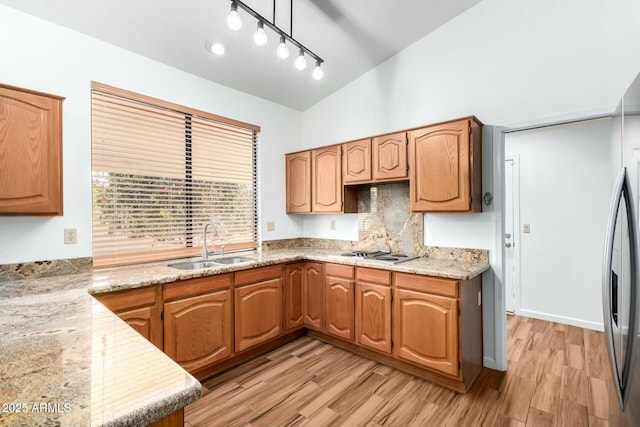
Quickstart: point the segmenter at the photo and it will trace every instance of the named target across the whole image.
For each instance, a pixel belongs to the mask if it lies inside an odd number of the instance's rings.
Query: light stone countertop
[[[422,258],[396,265],[369,260],[337,257],[337,250],[301,249],[280,249],[257,253],[231,254],[246,256],[253,261],[234,265],[223,265],[195,271],[182,271],[167,266],[167,262],[98,270],[91,273],[80,273],[33,279],[16,280],[0,283],[0,425],[23,426],[49,425],[108,426],[142,426],[161,418],[197,400],[202,392],[198,381],[89,295],[151,285],[300,260],[308,260],[360,266],[464,280],[475,277],[489,268],[488,262]]]

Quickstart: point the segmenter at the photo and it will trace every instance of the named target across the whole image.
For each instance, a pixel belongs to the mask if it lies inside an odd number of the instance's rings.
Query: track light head
[[[237,10],[237,4],[235,1],[231,3],[231,8],[230,12],[227,17],[227,23],[230,29],[235,31],[239,30],[242,26],[242,21],[240,16]]]

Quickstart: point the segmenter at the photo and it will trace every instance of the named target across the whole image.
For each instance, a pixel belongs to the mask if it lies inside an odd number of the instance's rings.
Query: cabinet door
[[[165,303],[164,307],[165,353],[185,369],[191,372],[227,357],[233,353],[232,332],[232,294],[230,289]]]
[[[469,120],[462,120],[433,126],[409,132],[410,164],[410,187],[411,207],[412,211],[469,211],[471,207],[470,144],[470,129]]]
[[[355,333],[354,328],[354,286],[353,281],[347,279],[331,277],[327,276],[326,281],[326,332],[340,337],[349,340],[353,341]]]
[[[367,347],[391,354],[391,288],[388,286],[377,285],[357,282],[356,285],[356,305],[355,309],[356,317],[356,339],[358,344]]]
[[[307,213],[311,212],[311,151],[296,153],[286,155],[286,209],[287,213]]]
[[[459,368],[457,299],[441,297],[423,293],[397,289],[395,293],[394,314],[394,356],[458,377]]]
[[[371,161],[371,140],[367,139],[343,144],[343,184],[358,183],[372,180]]]
[[[285,269],[284,294],[285,314],[285,329],[288,330],[303,326],[304,322],[303,309],[303,289],[304,267],[304,263],[287,265]]]
[[[304,324],[308,327],[320,331],[324,331],[324,281],[322,264],[316,263],[305,263],[303,286],[303,306]]]
[[[314,150],[312,150],[312,212],[342,212],[342,195],[341,150],[340,146],[333,146]]]
[[[380,181],[408,179],[407,154],[407,138],[406,131],[394,134],[377,137],[373,139],[373,180]]]
[[[163,349],[163,342],[161,318],[155,307],[144,307],[142,308],[125,311],[118,313],[118,316],[149,341],[161,350]]]
[[[163,348],[163,330],[161,314],[162,310],[162,288],[159,286],[148,286],[146,287],[94,295],[97,300],[110,310],[117,315],[148,340],[162,350]]]
[[[0,213],[21,214],[63,215],[62,199],[62,102],[63,98],[34,93],[16,88],[0,86],[0,171]]]
[[[235,346],[236,352],[242,351],[266,341],[279,335],[282,331],[282,278],[268,280],[251,285],[235,289]]]

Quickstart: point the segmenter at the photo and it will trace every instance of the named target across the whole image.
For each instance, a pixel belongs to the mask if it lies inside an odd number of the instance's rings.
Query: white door
[[[504,237],[505,251],[505,299],[506,311],[513,314],[515,310],[515,266],[514,245],[515,241],[514,234],[515,211],[514,207],[514,167],[515,159],[508,157],[505,161],[505,233]]]

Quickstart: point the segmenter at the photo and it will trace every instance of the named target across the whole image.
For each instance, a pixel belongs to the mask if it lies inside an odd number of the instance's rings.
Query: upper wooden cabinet
[[[371,150],[371,139],[356,141],[343,144],[343,184],[355,184],[370,181],[372,177]]]
[[[4,85],[0,85],[0,171],[0,214],[12,214],[63,215],[62,152],[62,103],[64,98]]]
[[[425,212],[480,212],[482,208],[481,197],[481,182],[482,178],[481,163],[481,125],[473,118],[459,120],[431,126],[409,132],[410,192],[411,210]]]
[[[311,154],[312,162],[312,188],[312,204],[311,211],[322,213],[338,213],[342,212],[342,200],[343,202],[341,147],[339,146],[332,146],[323,148],[312,150]]]
[[[286,155],[286,195],[287,213],[307,213],[311,212],[311,151],[296,153]]]
[[[373,180],[378,182],[383,181],[408,180],[407,154],[407,136],[406,131],[392,134],[380,136],[373,139],[373,155],[372,160]]]

